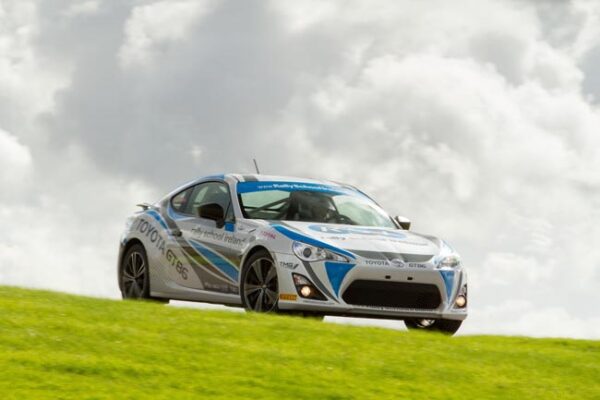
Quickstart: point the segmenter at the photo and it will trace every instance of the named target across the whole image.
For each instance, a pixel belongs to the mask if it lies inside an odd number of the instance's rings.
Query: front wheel
[[[410,330],[414,330],[431,331],[443,333],[448,335],[452,335],[456,333],[460,327],[463,322],[459,320],[433,319],[406,319],[404,320],[406,327]]]
[[[265,313],[278,311],[278,301],[279,295],[277,271],[272,258],[267,251],[263,250],[255,253],[245,262],[242,272],[240,294],[243,305],[246,310]]]

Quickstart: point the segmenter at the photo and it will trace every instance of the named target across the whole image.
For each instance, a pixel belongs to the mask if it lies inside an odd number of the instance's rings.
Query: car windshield
[[[284,182],[239,182],[237,188],[240,203],[244,216],[251,219],[314,222],[392,228],[396,228],[389,215],[368,197],[355,190],[339,186],[333,186],[310,183]]]

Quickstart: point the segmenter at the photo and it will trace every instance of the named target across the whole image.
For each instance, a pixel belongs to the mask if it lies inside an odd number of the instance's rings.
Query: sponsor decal
[[[188,278],[188,270],[179,259],[175,253],[170,249],[166,249],[166,242],[155,227],[149,222],[140,218],[137,229],[140,233],[146,236],[155,247],[165,258],[171,267],[175,268],[176,272],[180,275],[182,279],[187,280]]]
[[[387,260],[383,260],[379,259],[375,260],[371,259],[368,259],[364,261],[366,265],[375,266],[389,266],[390,264],[391,263]]]
[[[300,265],[297,263],[280,261],[279,264],[282,267],[290,269],[295,269]]]
[[[146,236],[156,247],[164,256],[166,249],[166,243],[163,237],[159,233],[157,229],[149,222],[144,219],[140,219],[138,226],[138,231]]]
[[[408,267],[411,268],[417,268],[424,269],[428,268],[428,266],[427,264],[419,263],[408,263]]]
[[[342,241],[347,240],[347,238],[342,236],[325,236],[327,237],[322,237],[322,239],[325,239],[337,241]]]
[[[279,299],[281,300],[288,301],[296,301],[297,299],[297,295],[295,294],[287,294],[283,293],[279,295]]]
[[[223,231],[219,231],[211,229],[206,229],[202,227],[198,226],[191,230],[194,238],[201,241],[207,240],[211,240],[215,242],[221,242],[226,244],[232,246],[242,247],[246,242],[246,238],[240,238],[230,233]]]
[[[401,267],[400,268],[405,266],[405,264],[403,260],[399,258],[395,258],[389,261],[392,266],[399,267]]]
[[[375,228],[364,228],[342,227],[334,227],[323,225],[310,225],[308,229],[318,232],[330,234],[345,235],[350,235],[354,234],[357,235],[376,236],[393,238],[398,239],[402,239],[406,238],[406,234],[392,230],[381,229]]]
[[[165,256],[170,265],[175,268],[178,273],[182,278],[182,279],[186,280],[188,279],[187,268],[183,266],[182,262],[178,259],[174,252],[170,249],[168,249]]]
[[[290,192],[297,191],[303,191],[329,193],[336,194],[346,194],[363,196],[362,194],[354,190],[343,187],[332,186],[324,184],[295,182],[276,182],[258,181],[256,182],[241,182],[237,184],[237,193],[242,194],[251,192],[266,191],[275,191],[273,190]]]
[[[272,232],[266,231],[260,231],[259,235],[264,239],[270,240],[274,240],[276,239],[276,235]]]
[[[381,259],[369,259],[365,260],[365,264],[367,265],[374,266],[390,266],[395,267],[402,268],[406,266],[405,262],[401,259],[399,258],[395,258],[391,260]]]

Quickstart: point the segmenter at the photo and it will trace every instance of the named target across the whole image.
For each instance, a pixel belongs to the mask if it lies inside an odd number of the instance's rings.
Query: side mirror
[[[210,204],[205,204],[198,207],[197,212],[198,210],[198,216],[201,218],[212,220],[216,222],[217,228],[221,228],[225,225],[225,220],[224,209],[219,204],[215,203],[208,203]]]
[[[408,218],[401,216],[396,216],[395,215],[394,220],[401,228],[405,230],[409,230],[411,226],[411,222]]]

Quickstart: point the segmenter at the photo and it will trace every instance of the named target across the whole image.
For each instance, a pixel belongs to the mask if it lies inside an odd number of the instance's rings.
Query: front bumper
[[[278,267],[280,296],[279,309],[315,312],[331,315],[397,319],[417,318],[463,320],[468,316],[467,307],[460,308],[455,305],[456,296],[463,291],[466,296],[466,274],[464,270],[440,270],[431,265],[421,263],[410,266],[398,267],[387,265],[374,265],[359,259],[355,264],[326,263],[322,262],[308,263],[299,261],[294,255],[284,254],[275,254]],[[402,302],[394,301],[393,296],[402,296],[403,292],[380,294],[377,301],[355,301],[356,296],[349,296],[347,290],[356,282],[367,282],[376,288],[380,282],[382,290],[390,286],[409,288],[414,287],[437,288],[438,300],[433,307],[430,301],[423,303],[409,301],[410,307],[396,306]],[[327,299],[323,301],[301,298],[292,279],[292,273],[300,274],[308,278]],[[383,301],[387,297],[391,298],[389,302]]]

